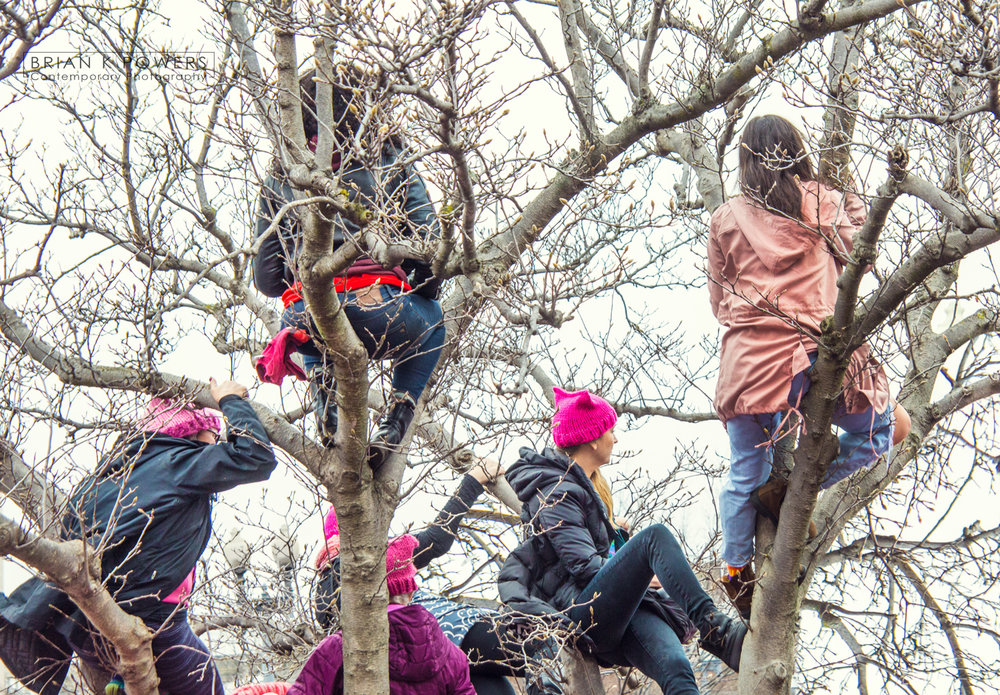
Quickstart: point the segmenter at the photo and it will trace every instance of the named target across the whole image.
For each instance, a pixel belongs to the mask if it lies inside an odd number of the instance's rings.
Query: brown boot
[[[772,476],[760,487],[750,494],[750,503],[758,513],[771,521],[777,527],[781,507],[787,491],[788,482],[778,477]],[[808,537],[810,541],[818,535],[818,530],[814,521],[810,519],[808,529]]]
[[[727,570],[723,572],[722,583],[729,598],[744,620],[750,619],[753,588],[756,578],[752,566],[748,564],[731,576]]]

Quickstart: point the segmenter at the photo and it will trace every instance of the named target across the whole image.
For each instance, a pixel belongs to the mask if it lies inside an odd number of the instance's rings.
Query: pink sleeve
[[[708,284],[711,307],[714,315],[718,318],[718,312],[723,296],[722,278],[721,273],[725,260],[717,239],[718,227],[717,217],[713,215],[710,224],[708,247]]]

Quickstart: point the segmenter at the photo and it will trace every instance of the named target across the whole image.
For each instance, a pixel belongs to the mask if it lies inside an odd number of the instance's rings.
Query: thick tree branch
[[[952,390],[940,399],[931,405],[931,416],[939,420],[976,402],[1000,394],[1000,373],[990,375],[976,381],[963,383]]]
[[[1000,225],[1000,218],[975,209],[970,204],[961,202],[928,181],[909,174],[900,183],[900,191],[920,199],[943,216],[952,224],[966,234],[971,234],[984,229],[996,230]]]
[[[84,614],[88,620],[115,648],[118,658],[118,670],[129,693],[140,695],[157,695],[159,691],[151,645],[153,635],[140,619],[124,612],[117,604],[102,583],[100,558],[81,541],[54,541],[21,528],[6,517],[0,516],[0,555],[12,555],[45,574],[49,580],[68,595]]]

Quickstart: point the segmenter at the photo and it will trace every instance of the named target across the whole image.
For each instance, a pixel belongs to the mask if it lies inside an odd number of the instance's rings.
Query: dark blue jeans
[[[697,683],[680,641],[673,628],[657,614],[640,605],[654,573],[665,590],[700,629],[708,616],[715,611],[715,605],[693,573],[678,542],[663,524],[655,524],[637,533],[603,566],[576,599],[577,605],[569,610],[569,617],[583,627],[597,648],[600,657],[613,663],[632,665],[657,682],[665,694],[698,693]]]
[[[193,632],[186,620],[177,620],[164,626],[147,625],[155,634],[151,645],[161,693],[172,695],[225,695],[222,681],[207,647]],[[75,652],[85,663],[99,671],[108,671],[108,666],[103,663],[92,640],[83,645],[73,645]]]
[[[422,393],[438,361],[446,335],[440,303],[413,293],[406,293],[395,287],[381,285],[378,289],[382,301],[366,304],[357,301],[357,292],[337,294],[344,312],[371,359],[393,359],[392,387],[394,391],[407,392],[416,402]],[[282,316],[282,327],[300,328],[319,338],[302,300],[287,308]],[[323,362],[323,353],[317,342],[310,341],[299,348],[307,372]]]

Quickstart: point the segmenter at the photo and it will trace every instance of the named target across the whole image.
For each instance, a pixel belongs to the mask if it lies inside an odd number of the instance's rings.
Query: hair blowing
[[[741,138],[739,152],[740,184],[742,192],[750,202],[766,209],[797,220],[802,220],[802,195],[799,182],[816,180],[815,172],[800,133],[788,120],[776,115],[754,117],[746,124]]]

